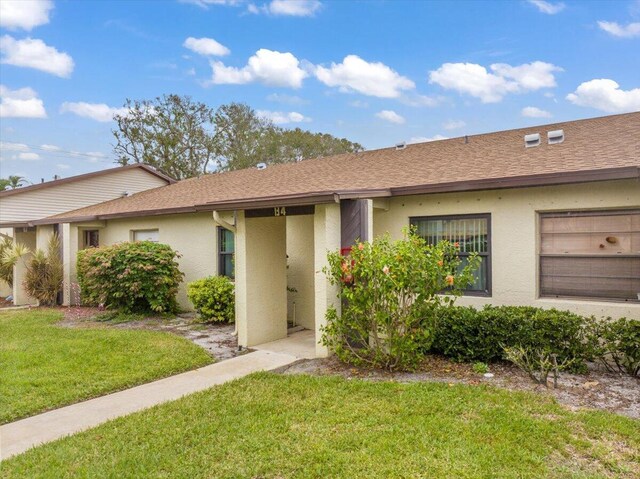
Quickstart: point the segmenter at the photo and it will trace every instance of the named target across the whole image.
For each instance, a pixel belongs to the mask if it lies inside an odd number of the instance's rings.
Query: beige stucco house
[[[67,303],[74,301],[75,255],[88,231],[103,245],[145,238],[166,243],[181,253],[180,265],[187,282],[212,274],[235,274],[238,341],[243,347],[287,337],[288,321],[320,333],[328,305],[340,306],[335,291],[322,272],[328,251],[349,247],[355,239],[369,240],[388,231],[396,239],[410,223],[429,241],[448,239],[460,242],[462,253],[478,252],[483,260],[476,282],[459,303],[475,305],[490,304],[528,305],[566,309],[589,315],[640,318],[640,112],[395,147],[254,169],[207,175],[31,222],[38,230],[38,239],[57,225],[65,233],[64,258],[68,266],[64,297]],[[183,288],[178,299],[185,308],[190,307]],[[328,352],[318,343],[315,354],[322,356]]]
[[[0,231],[33,250],[46,244],[49,234],[60,229],[56,226],[52,226],[37,228],[33,222],[53,215],[141,192],[149,189],[163,187],[176,181],[148,165],[129,165],[55,180],[0,192]],[[31,304],[35,302],[24,291],[21,285],[24,269],[24,262],[20,261],[16,267],[14,274],[13,296],[15,305]],[[81,240],[83,245],[91,244],[94,238],[87,236]],[[65,239],[61,236],[63,245],[67,246]]]

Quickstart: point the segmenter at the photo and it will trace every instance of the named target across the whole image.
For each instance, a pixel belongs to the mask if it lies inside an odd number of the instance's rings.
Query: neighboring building
[[[6,232],[10,231],[15,240],[28,246],[31,250],[44,245],[52,228],[43,229],[41,234],[37,234],[32,222],[60,213],[118,198],[174,183],[173,179],[147,165],[135,164],[46,182],[0,192],[0,228]],[[34,302],[24,292],[21,286],[21,280],[24,270],[24,262],[21,261],[14,273],[14,304],[28,304]],[[91,244],[94,239],[88,236],[82,240],[87,244]]]
[[[396,147],[200,177],[32,222],[42,232],[58,225],[69,239],[64,248],[66,271],[65,302],[72,302],[71,286],[75,280],[75,256],[88,234],[102,244],[145,238],[166,243],[181,252],[180,266],[187,282],[212,274],[229,274],[235,257],[236,308],[239,344],[247,347],[287,336],[287,318],[319,334],[328,306],[340,307],[336,292],[323,273],[327,252],[350,246],[357,237],[365,241],[387,232],[399,239],[403,228],[413,223],[428,241],[449,239],[460,242],[463,253],[478,252],[483,259],[476,283],[458,303],[478,306],[489,303],[564,308],[588,315],[640,318],[640,112]],[[183,287],[178,298],[185,308],[189,306]],[[317,356],[327,355],[326,348],[317,344]]]

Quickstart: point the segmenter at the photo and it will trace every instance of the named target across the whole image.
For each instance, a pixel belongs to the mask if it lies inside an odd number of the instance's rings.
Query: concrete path
[[[316,345],[315,332],[310,330],[305,329],[300,331],[289,334],[286,338],[254,346],[251,348],[260,351],[266,351],[274,353],[281,353],[290,354],[302,359],[312,359],[316,357]]]
[[[257,351],[194,370],[125,390],[58,409],[0,426],[0,459],[4,459],[23,452],[33,447],[98,425],[109,420],[151,407],[164,402],[174,400],[186,395],[212,387],[254,372],[276,369],[296,361],[297,357],[290,354],[266,351]]]

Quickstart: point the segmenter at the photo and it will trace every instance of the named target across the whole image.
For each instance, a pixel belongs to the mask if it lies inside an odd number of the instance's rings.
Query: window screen
[[[637,300],[640,292],[640,210],[547,213],[540,216],[540,296],[563,297],[579,297],[597,299],[624,300]]]
[[[460,256],[462,261],[460,268],[466,266],[470,254],[476,252],[481,259],[481,264],[475,275],[475,282],[465,291],[470,294],[490,295],[491,290],[490,217],[488,213],[478,215],[463,215],[430,217],[412,218],[410,222],[417,227],[417,233],[430,244],[436,244],[440,241],[447,240],[453,243],[458,242],[460,246]]]
[[[234,237],[234,233],[222,227],[218,227],[218,271],[219,275],[228,277],[234,280],[234,254],[235,250]]]

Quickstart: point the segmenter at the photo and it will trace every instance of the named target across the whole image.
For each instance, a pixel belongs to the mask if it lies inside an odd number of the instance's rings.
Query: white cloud
[[[294,95],[290,95],[282,93],[271,93],[266,98],[268,101],[286,104],[293,105],[301,105],[309,103],[308,101],[298,96]]]
[[[213,39],[204,37],[200,38],[189,37],[184,41],[183,46],[192,51],[201,55],[208,56],[224,56],[229,54],[230,50],[225,46]]]
[[[399,98],[400,102],[409,106],[416,107],[433,107],[437,106],[441,103],[442,99],[441,97],[434,97],[423,95],[417,94],[412,95],[404,95]]]
[[[491,72],[481,65],[470,63],[446,63],[436,70],[430,72],[429,83],[437,84],[446,89],[451,89],[478,98],[484,103],[493,103],[501,101],[504,96],[510,93],[519,93],[547,88],[556,87],[554,72],[563,70],[559,67],[546,62],[536,61],[531,63],[515,66],[499,63],[490,65]]]
[[[376,117],[389,122],[397,124],[405,124],[405,118],[395,112],[391,110],[383,110],[375,114]]]
[[[121,108],[111,107],[103,103],[98,104],[94,103],[80,102],[65,102],[61,105],[60,112],[64,113],[70,112],[78,116],[89,118],[101,122],[107,122],[112,121],[114,115],[126,115],[129,111],[125,108]]]
[[[596,79],[581,83],[575,91],[565,98],[576,105],[595,108],[610,113],[620,113],[640,110],[640,88],[625,90],[620,89],[619,84],[613,80],[609,79]]]
[[[60,169],[65,170],[70,168],[70,165],[66,164],[59,163],[56,165],[58,169]]]
[[[447,130],[452,130],[462,128],[466,126],[466,122],[465,122],[461,120],[449,120],[443,123],[443,128]]]
[[[40,157],[37,153],[31,152],[24,152],[13,156],[13,159],[25,161],[36,161],[40,159]]]
[[[309,75],[300,67],[300,61],[292,54],[288,52],[284,53],[265,49],[261,49],[248,59],[247,65],[241,68],[229,67],[218,61],[211,62],[213,73],[211,84],[243,84],[255,82],[259,82],[269,86],[297,88],[301,88],[303,80]]]
[[[299,123],[304,122],[310,122],[311,118],[306,117],[298,112],[284,112],[263,110],[259,110],[255,113],[261,117],[266,118],[270,120],[276,124]]]
[[[193,4],[206,9],[209,5],[228,6],[236,6],[241,4],[245,0],[179,0],[180,3],[184,3]]]
[[[534,118],[551,118],[552,114],[549,112],[536,107],[531,106],[527,106],[521,110],[521,114],[523,117]]]
[[[49,13],[53,6],[53,2],[49,0],[2,0],[0,3],[0,26],[12,30],[19,29],[30,30],[35,27],[49,23]]]
[[[74,69],[74,63],[72,58],[66,53],[60,52],[55,48],[47,45],[41,40],[28,38],[20,40],[15,39],[9,35],[5,35],[0,38],[0,51],[3,55],[0,59],[0,63],[21,67],[33,68],[39,70],[61,77],[69,77]]]
[[[359,100],[354,100],[349,102],[349,105],[356,108],[367,108],[369,107],[369,103],[365,101]]]
[[[629,23],[625,26],[621,25],[616,22],[598,21],[598,25],[600,29],[608,33],[613,36],[621,38],[632,38],[640,36],[640,22]]]
[[[528,2],[536,7],[540,12],[545,14],[554,15],[562,11],[566,6],[563,2],[553,3],[543,0],[528,0]]]
[[[384,98],[396,98],[400,96],[401,91],[415,88],[414,82],[396,72],[386,65],[380,62],[368,62],[355,55],[349,55],[344,58],[343,62],[338,64],[334,63],[328,68],[317,66],[315,70],[316,77],[323,83],[331,87],[338,87],[343,92],[358,92],[366,95]]]
[[[61,148],[55,145],[45,144],[43,144],[39,146],[42,150],[55,152],[61,150]]]
[[[20,143],[6,142],[0,142],[0,151],[29,151],[29,149],[28,145]]]
[[[273,15],[292,16],[312,16],[321,9],[322,5],[319,0],[272,0],[266,7],[267,12]]]
[[[16,90],[11,90],[4,85],[0,85],[0,118],[16,117],[29,118],[46,118],[47,116],[42,100],[37,97],[37,93],[32,89],[27,87]]]
[[[438,134],[435,135],[431,137],[411,137],[408,143],[411,144],[436,141],[448,139],[448,137]]]

